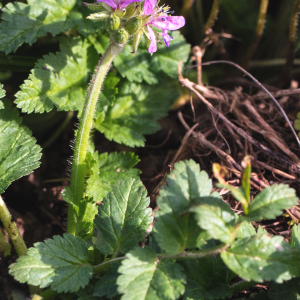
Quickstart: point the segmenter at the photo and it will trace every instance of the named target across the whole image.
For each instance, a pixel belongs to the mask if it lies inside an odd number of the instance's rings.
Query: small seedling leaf
[[[297,204],[298,200],[295,193],[294,189],[288,187],[288,185],[282,184],[275,184],[269,187],[268,187],[258,194],[251,203],[249,207],[249,212],[245,219],[251,221],[258,221],[263,218],[268,219],[273,219],[280,215],[281,215],[283,209],[287,209]]]

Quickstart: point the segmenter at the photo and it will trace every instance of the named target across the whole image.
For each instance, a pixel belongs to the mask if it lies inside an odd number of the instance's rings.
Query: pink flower
[[[127,6],[133,2],[139,2],[143,0],[97,0],[97,2],[104,2],[108,5],[114,10],[119,9],[123,9]]]
[[[158,27],[156,28],[162,29],[162,36],[167,47],[169,47],[169,42],[174,39],[168,34],[168,30],[177,30],[185,25],[185,18],[182,16],[168,16],[168,9],[162,8],[164,7],[158,8],[156,6],[157,0],[145,0],[143,8],[144,15],[150,15],[149,21],[146,24],[151,42],[147,52],[152,53],[157,52],[156,36],[151,26]]]

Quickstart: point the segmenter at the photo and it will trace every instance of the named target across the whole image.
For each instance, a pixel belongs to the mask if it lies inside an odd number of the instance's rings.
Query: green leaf
[[[155,55],[151,56],[144,41],[143,40],[134,56],[132,53],[132,46],[130,45],[125,46],[124,50],[114,60],[114,64],[122,76],[127,78],[131,82],[140,82],[144,81],[150,84],[156,84],[160,81],[157,78],[157,73],[162,71],[171,78],[178,78],[178,64],[180,60],[185,61],[188,59],[190,51],[190,45],[186,43],[184,38],[179,31],[175,31],[170,34],[175,38],[170,44],[169,48],[163,44],[162,46],[158,45],[158,49]]]
[[[300,296],[300,278],[298,277],[285,282],[281,284],[276,283],[272,281],[269,285],[270,288],[268,294],[270,299],[273,300],[283,300],[281,299],[288,300],[298,300]]]
[[[5,91],[3,88],[3,86],[4,85],[0,84],[0,99],[5,97],[6,92]],[[4,107],[4,105],[2,101],[0,101],[0,109],[3,109]]]
[[[151,61],[151,69],[155,71],[156,70],[160,70],[169,76],[173,78],[178,78],[178,64],[180,60],[184,62],[188,59],[190,52],[190,45],[186,43],[184,38],[179,31],[173,31],[169,33],[174,39],[170,43],[169,48],[164,45],[158,45],[158,49]]]
[[[117,185],[113,186],[113,191],[104,198],[102,203],[98,206],[98,213],[95,217],[94,224],[95,222],[96,237],[92,239],[96,247],[102,254],[109,255],[116,257],[119,252],[125,253],[135,247],[139,242],[143,240],[152,221],[152,208],[147,208],[150,202],[149,198],[145,196],[148,194],[141,181],[130,178],[128,178],[123,181],[119,181]]]
[[[211,256],[197,260],[193,259],[180,262],[180,263],[184,268],[186,273],[187,279],[186,290],[183,299],[186,300],[204,300],[223,299],[226,297],[232,297],[232,292],[229,287],[230,278],[229,275],[230,271],[223,265],[222,260],[218,257]]]
[[[51,53],[38,60],[28,79],[20,88],[22,89],[17,93],[15,102],[20,109],[24,112],[30,113],[34,111],[38,113],[47,112],[51,111],[55,107],[59,110],[71,111],[76,110],[82,110],[83,107],[89,74],[93,69],[97,62],[97,55],[90,45],[87,41],[82,41],[80,37],[71,39],[65,38],[61,39],[60,48],[61,51],[55,54]]]
[[[44,36],[48,33],[50,33],[54,36],[62,32],[64,32],[72,28],[79,23],[83,19],[83,15],[72,11],[76,4],[76,0],[49,0],[45,1],[35,0],[28,0],[28,5],[20,2],[8,3],[2,10],[2,21],[0,24],[0,50],[5,52],[6,54],[16,50],[24,43],[31,45],[40,37]]]
[[[207,236],[205,232],[198,227],[194,219],[193,214],[189,213],[183,214],[193,202],[198,197],[208,196],[212,188],[212,183],[206,172],[200,170],[200,166],[192,160],[187,161],[182,161],[174,165],[174,169],[167,179],[167,185],[160,190],[160,195],[157,200],[157,204],[160,210],[155,212],[156,221],[155,226],[156,233],[155,238],[162,250],[174,255],[179,254],[187,248],[191,249],[196,248],[203,244]]]
[[[236,221],[235,215],[231,209],[228,204],[223,201],[220,196],[218,197],[212,195],[212,196],[202,198],[197,201],[199,205],[191,208],[190,211],[195,213],[195,218],[198,224],[202,229],[207,230],[211,237],[219,240],[225,243],[231,243],[233,238],[232,234]]]
[[[36,140],[31,135],[31,131],[26,127],[21,125],[22,119],[19,115],[18,109],[12,108],[12,104],[8,100],[4,100],[5,108],[0,110],[0,139],[1,143],[0,150],[0,194],[2,194],[9,185],[14,181],[29,174],[40,165],[39,159],[41,158],[41,147],[36,144]]]
[[[28,249],[26,255],[22,256],[14,263],[10,267],[9,273],[17,280],[22,283],[26,282],[31,285],[38,286],[42,288],[49,287],[53,290],[60,293],[75,292],[84,287],[88,284],[93,272],[92,266],[88,264],[88,252],[86,243],[80,237],[75,237],[71,234],[64,234],[64,237],[56,236],[43,242],[36,243],[32,248]]]
[[[121,85],[121,86],[113,107],[109,107],[104,111],[96,116],[96,120],[94,127],[101,132],[104,133],[107,139],[116,141],[118,143],[122,143],[131,147],[140,146],[144,146],[145,139],[144,135],[154,133],[161,128],[157,121],[158,120],[166,116],[172,104],[175,100],[178,94],[177,91],[166,85],[161,83],[157,85],[153,86],[138,84],[134,84],[127,81]]]
[[[144,248],[137,248],[126,254],[126,259],[124,259],[118,271],[121,275],[117,278],[118,292],[125,294],[121,299],[128,300],[173,300],[177,299],[182,295],[184,291],[185,275],[181,266],[172,260],[165,260],[159,261],[155,253],[152,249],[146,247]]]
[[[107,153],[103,153],[99,155],[97,151],[93,153],[93,158],[95,162],[91,169],[91,173],[87,182],[86,192],[89,197],[93,197],[94,202],[101,201],[108,193],[112,191],[112,187],[119,182],[119,180],[129,177],[136,179],[139,179],[140,170],[133,168],[139,161],[139,157],[133,154],[135,153],[127,152],[128,153],[122,152],[119,153],[115,152],[109,154]]]
[[[268,219],[273,219],[280,215],[281,215],[283,209],[287,209],[297,204],[298,200],[295,193],[294,189],[288,187],[288,185],[282,184],[275,184],[269,187],[268,187],[258,194],[251,203],[249,207],[249,211],[248,215],[244,217],[246,220],[253,221],[258,221],[263,218]]]
[[[132,49],[132,45],[126,45],[120,55],[116,56],[114,60],[114,65],[118,70],[122,76],[127,78],[131,82],[137,82],[141,83],[143,80],[149,84],[157,84],[158,80],[153,72],[149,70],[150,61],[151,57],[147,51],[145,50],[138,49],[137,53],[131,55]]]
[[[273,280],[279,283],[299,275],[299,271],[300,255],[291,248],[289,244],[284,241],[282,237],[278,236],[272,237],[272,238],[267,235],[256,235],[239,240],[238,240],[228,249],[221,253],[221,257],[227,266],[228,268],[247,281],[251,280],[259,282]]]
[[[292,248],[295,248],[299,253],[300,251],[300,230],[299,225],[294,225],[292,229],[290,240],[290,246],[291,244]]]
[[[100,278],[100,280],[95,284],[94,291],[94,296],[101,297],[105,296],[108,298],[112,298],[118,294],[117,287],[118,289],[116,282],[119,275],[118,270],[120,266],[120,264],[116,263],[112,263],[110,267],[106,272],[104,276]]]
[[[256,235],[256,232],[253,226],[250,222],[245,221],[241,223],[236,235],[237,240],[238,239],[241,239],[246,237],[250,237],[251,236]]]

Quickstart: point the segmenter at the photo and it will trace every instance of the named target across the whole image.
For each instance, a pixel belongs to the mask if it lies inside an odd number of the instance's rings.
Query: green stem
[[[124,257],[120,257],[112,259],[109,260],[102,263],[98,265],[94,266],[93,276],[95,276],[99,275],[104,271],[108,269],[110,267],[111,263],[118,261],[120,261],[126,258],[125,255]]]
[[[185,251],[177,255],[173,255],[159,254],[157,255],[160,260],[163,259],[167,259],[165,258],[180,260],[193,259],[205,257],[214,255],[219,254],[223,251],[227,249],[230,245],[228,244],[221,244],[221,245],[211,248],[207,250],[195,252],[187,252]]]
[[[67,232],[76,235],[76,227],[77,219],[76,206],[78,206],[80,201],[83,197],[85,183],[86,165],[85,159],[86,159],[87,150],[89,139],[93,121],[94,113],[97,101],[98,100],[102,85],[106,75],[116,54],[112,54],[115,50],[116,45],[110,44],[100,60],[91,81],[91,83],[87,91],[85,103],[82,115],[80,119],[79,127],[77,133],[73,158],[72,165],[70,189],[73,197],[73,205],[69,205],[68,209]]]
[[[212,32],[212,28],[214,24],[217,17],[221,1],[222,0],[214,0],[211,12],[209,17],[204,27],[204,33],[206,34],[210,34]]]
[[[254,41],[249,48],[245,56],[244,63],[243,61],[244,68],[247,68],[250,60],[252,57],[261,39],[264,29],[264,28],[266,17],[269,1],[270,0],[261,0],[261,2],[259,14],[255,35]]]
[[[185,251],[177,255],[157,254],[157,256],[159,260],[166,259],[174,259],[179,260],[192,259],[219,254],[230,246],[229,244],[221,244],[221,245],[211,248],[207,250],[195,252],[185,252]],[[120,257],[108,260],[98,265],[94,266],[93,276],[96,276],[101,274],[110,267],[111,263],[115,262],[120,261],[126,258],[125,255],[124,257]]]
[[[11,215],[8,209],[1,196],[0,197],[0,218],[6,230],[15,249],[19,257],[27,253],[27,248],[24,241],[21,236],[15,224],[12,220]]]

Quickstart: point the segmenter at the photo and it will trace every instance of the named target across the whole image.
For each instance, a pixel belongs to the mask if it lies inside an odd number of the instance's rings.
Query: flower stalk
[[[87,93],[83,111],[80,121],[76,137],[74,152],[72,163],[71,180],[70,187],[73,199],[73,205],[69,204],[68,211],[67,232],[76,235],[77,234],[76,230],[77,216],[76,206],[78,206],[80,201],[83,197],[85,185],[86,165],[86,157],[88,144],[90,136],[96,104],[106,75],[110,67],[114,57],[118,53],[115,50],[116,44],[111,43],[100,60],[93,76],[89,87]],[[118,50],[124,49],[118,45]]]

